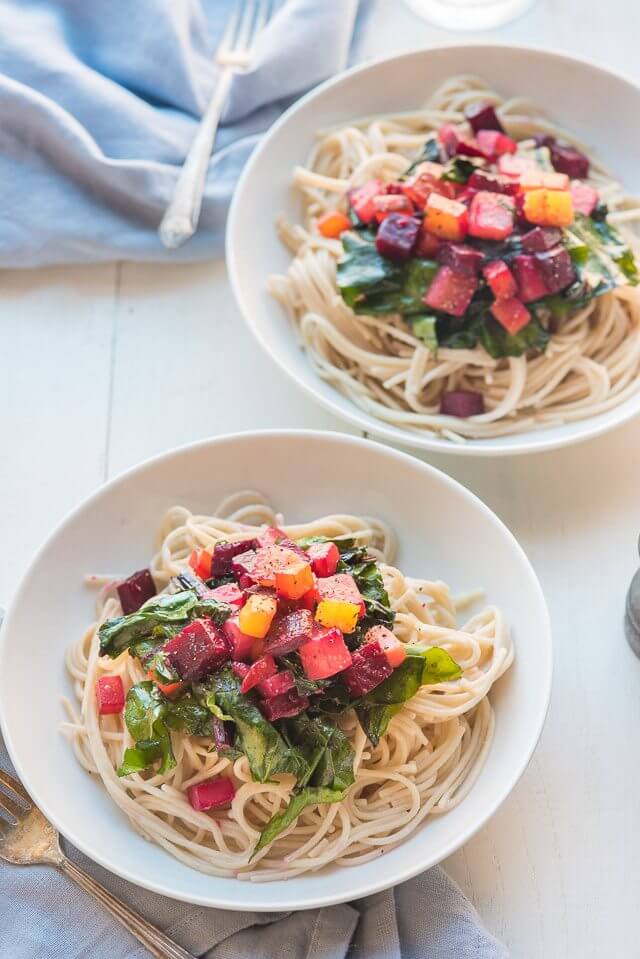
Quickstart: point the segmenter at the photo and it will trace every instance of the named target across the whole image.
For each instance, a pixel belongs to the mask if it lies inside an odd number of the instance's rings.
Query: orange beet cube
[[[570,225],[574,219],[572,195],[569,191],[552,190],[544,188],[527,191],[525,195],[523,212],[526,219],[531,223],[542,226],[564,227]]]
[[[269,630],[277,609],[276,599],[271,596],[260,594],[251,594],[238,614],[238,625],[242,633],[257,639],[263,639]]]
[[[297,600],[303,597],[314,585],[314,580],[312,568],[310,563],[300,560],[300,561],[280,571],[276,571],[275,578],[276,591],[279,595],[292,600]]]
[[[318,232],[323,236],[329,238],[337,238],[344,231],[352,228],[352,224],[346,215],[338,211],[333,211],[325,214],[318,219],[317,224]]]
[[[455,241],[463,239],[467,232],[468,224],[468,216],[467,209],[463,203],[444,197],[437,193],[430,193],[425,208],[424,226],[430,233],[443,239]]]
[[[333,599],[325,599],[320,601],[316,610],[315,617],[316,621],[326,628],[337,628],[343,633],[351,633],[356,629],[360,614],[360,608],[359,604]]]

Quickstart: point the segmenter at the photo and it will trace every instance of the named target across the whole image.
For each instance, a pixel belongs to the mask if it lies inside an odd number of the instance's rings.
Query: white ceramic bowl
[[[0,633],[0,719],[11,758],[34,800],[68,840],[108,869],[151,890],[193,903],[242,910],[300,909],[354,899],[403,881],[450,855],[488,820],[511,790],[527,764],[542,728],[550,692],[551,666],[550,624],[540,585],[522,549],[497,517],[471,493],[437,470],[409,456],[367,441],[340,434],[278,431],[230,436],[191,445],[149,461],[104,486],[74,510],[41,548],[24,577]],[[256,485],[292,522],[343,511],[379,516],[394,526],[399,538],[398,564],[406,572],[446,580],[456,592],[484,585],[488,600],[499,605],[512,625],[516,652],[515,664],[495,687],[491,697],[496,713],[496,734],[484,769],[469,795],[450,814],[430,820],[418,833],[380,859],[354,868],[339,868],[289,881],[257,884],[207,876],[189,868],[138,835],[98,783],[79,766],[58,727],[64,717],[59,697],[72,694],[64,666],[64,652],[93,618],[95,596],[82,582],[87,571],[129,572],[149,563],[160,518],[168,507],[179,502],[196,511],[212,511],[224,495],[249,485]]]
[[[406,446],[461,455],[505,455],[551,449],[601,434],[640,413],[640,393],[608,412],[580,421],[511,436],[469,441],[460,444],[388,424],[365,412],[316,374],[296,338],[282,307],[265,291],[269,274],[286,272],[291,257],[276,236],[275,220],[283,212],[292,220],[300,219],[300,205],[290,186],[293,166],[304,162],[317,130],[361,116],[407,110],[422,105],[430,92],[449,76],[464,73],[477,74],[505,95],[528,97],[545,108],[550,117],[573,132],[591,148],[631,190],[640,193],[640,124],[629,121],[640,114],[640,89],[633,83],[583,61],[534,49],[494,45],[458,45],[422,50],[353,69],[321,85],[283,114],[251,157],[235,193],[227,231],[227,258],[231,281],[238,304],[255,337],[275,362],[300,386],[337,415],[378,436]]]

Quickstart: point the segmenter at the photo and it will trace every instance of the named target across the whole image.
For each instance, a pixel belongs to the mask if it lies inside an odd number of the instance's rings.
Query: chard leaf
[[[435,133],[426,140],[421,152],[407,169],[403,175],[404,178],[412,174],[418,165],[426,161],[441,163],[441,152],[437,137]]]
[[[440,179],[460,184],[466,184],[470,177],[478,167],[483,165],[482,161],[474,163],[470,158],[459,156],[455,156],[446,163],[445,171]]]
[[[211,713],[208,708],[199,703],[192,695],[188,694],[177,700],[166,703],[165,722],[170,729],[186,731],[189,735],[202,736],[208,736],[212,734],[211,721]]]
[[[162,750],[160,742],[157,738],[152,740],[144,740],[137,743],[135,747],[126,749],[120,766],[117,771],[117,776],[122,777],[143,771],[154,762],[162,757]]]
[[[164,774],[177,766],[172,748],[170,735],[164,720],[157,720],[154,724],[153,730],[155,738],[159,741],[162,761],[158,770],[159,774]]]
[[[108,620],[99,627],[100,652],[115,658],[139,640],[151,636],[156,628],[187,621],[197,605],[198,599],[194,591],[188,590],[171,595],[162,594],[149,601],[143,608],[132,614]]]
[[[601,295],[617,287],[628,284],[635,285],[639,280],[637,267],[632,251],[614,228],[604,219],[596,219],[577,213],[573,224],[563,230],[564,241],[580,279],[590,293],[585,302],[592,297]]]
[[[131,736],[136,741],[153,739],[153,729],[155,722],[165,716],[167,707],[167,700],[162,695],[156,685],[150,681],[143,681],[130,688],[127,694],[124,713],[125,724]]]
[[[297,819],[300,814],[307,806],[321,804],[339,802],[343,800],[345,795],[343,791],[322,787],[307,787],[300,792],[292,796],[286,809],[272,818],[263,829],[252,855],[252,856],[272,842]]]
[[[514,334],[508,333],[506,329],[487,312],[479,329],[479,341],[489,355],[495,358],[507,357],[511,356],[516,357],[520,356],[532,349],[536,349],[542,352],[546,351],[550,336],[535,316],[520,330]]]
[[[421,340],[430,351],[435,352],[438,347],[437,326],[437,318],[432,315],[426,315],[422,316],[416,316],[412,318],[412,329],[414,336]]]
[[[254,779],[260,782],[268,782],[275,773],[291,773],[298,779],[303,778],[307,771],[307,763],[299,750],[287,744],[274,725],[268,722],[251,699],[240,692],[240,681],[230,669],[226,669],[212,676],[207,685],[210,691],[214,693],[215,702],[225,715],[235,723],[237,732],[236,744],[246,756]]]
[[[344,564],[353,577],[365,602],[366,614],[359,626],[360,633],[374,625],[380,624],[391,627],[395,619],[395,612],[391,609],[389,599],[377,562],[369,557],[365,557],[362,561],[352,564]]]
[[[287,741],[301,752],[305,759],[308,768],[306,774],[298,781],[297,788],[303,787],[309,784],[313,786],[324,786],[345,791],[354,781],[353,763],[354,759],[353,749],[344,733],[334,724],[316,717],[312,718],[303,713],[282,723],[282,731]]]

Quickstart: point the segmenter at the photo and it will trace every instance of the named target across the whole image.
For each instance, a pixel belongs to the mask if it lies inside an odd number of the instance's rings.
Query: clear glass
[[[478,30],[495,28],[519,16],[533,4],[534,0],[405,0],[409,7],[420,16],[444,28],[464,30]]]

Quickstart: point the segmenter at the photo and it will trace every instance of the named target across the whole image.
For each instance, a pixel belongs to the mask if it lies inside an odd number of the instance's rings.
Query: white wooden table
[[[441,456],[430,458],[481,496],[515,532],[539,573],[550,606],[555,634],[555,673],[552,703],[541,743],[524,778],[490,824],[445,864],[480,911],[488,927],[509,944],[516,958],[626,959],[640,955],[636,913],[640,896],[640,755],[635,734],[640,728],[640,664],[626,647],[621,629],[625,591],[637,561],[636,542],[640,527],[640,424],[639,420],[608,436],[578,447],[534,457],[480,461]],[[190,266],[162,267],[128,264],[4,273],[0,279],[0,531],[0,600],[7,602],[34,548],[67,511],[108,477],[171,446],[224,432],[274,426],[348,429],[284,381],[252,341],[233,303],[222,261]],[[637,49],[640,14],[631,0],[543,0],[523,19],[486,37],[563,48],[640,78]],[[460,36],[423,25],[397,0],[368,2],[357,58],[364,59]],[[237,368],[254,389],[233,391]]]

